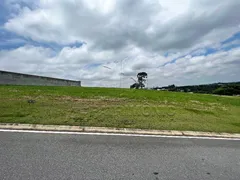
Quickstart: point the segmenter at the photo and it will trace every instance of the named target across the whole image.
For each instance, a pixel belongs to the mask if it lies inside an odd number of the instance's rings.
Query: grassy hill
[[[199,94],[194,94],[175,92],[160,91],[107,88],[65,87],[22,86],[0,86],[0,123],[22,123],[45,124],[77,125],[84,126],[128,127],[131,128],[155,129],[172,130],[184,130],[226,132],[240,133],[240,97],[230,97]],[[31,99],[37,101],[34,103],[27,103]]]

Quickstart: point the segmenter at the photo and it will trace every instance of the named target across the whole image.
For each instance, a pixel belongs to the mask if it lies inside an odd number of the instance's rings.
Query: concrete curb
[[[97,133],[108,133],[129,134],[150,135],[157,135],[178,136],[182,136],[203,137],[208,137],[227,138],[235,138],[240,139],[240,134],[223,133],[205,132],[185,131],[164,130],[146,130],[140,129],[120,128],[96,127],[71,126],[59,125],[51,125],[31,124],[20,124],[0,123],[0,129],[21,130],[27,130],[48,131],[57,131],[76,132]]]

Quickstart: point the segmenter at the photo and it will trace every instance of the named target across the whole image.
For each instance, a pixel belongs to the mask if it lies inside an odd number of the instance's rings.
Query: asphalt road
[[[214,140],[192,139],[167,138],[145,137],[104,136],[86,135],[71,135],[49,134],[21,133],[11,132],[0,132],[0,179],[5,180],[47,180],[94,179],[115,179],[158,180],[162,179],[173,180],[201,180],[205,179],[228,180],[240,180],[240,141]]]

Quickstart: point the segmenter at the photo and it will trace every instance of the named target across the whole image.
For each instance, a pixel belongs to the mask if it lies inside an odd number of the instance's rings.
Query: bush
[[[232,85],[225,85],[213,91],[214,94],[223,95],[240,95],[240,85],[236,84],[236,85],[234,84]]]

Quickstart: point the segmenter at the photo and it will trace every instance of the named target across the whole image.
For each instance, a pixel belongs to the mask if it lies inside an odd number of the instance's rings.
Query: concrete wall
[[[18,73],[5,71],[0,71],[0,84],[3,85],[33,85],[52,86],[81,86],[81,81],[77,81],[61,79],[48,77],[40,76],[25,74]]]

